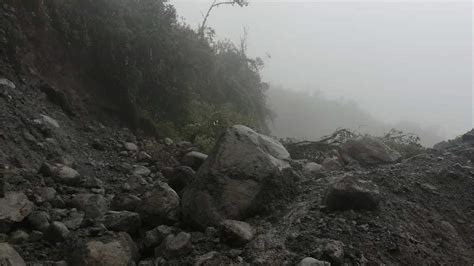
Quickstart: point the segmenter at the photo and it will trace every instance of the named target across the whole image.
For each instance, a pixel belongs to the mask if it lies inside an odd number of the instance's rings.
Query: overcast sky
[[[424,126],[439,125],[450,138],[472,128],[473,119],[472,66],[473,31],[472,26],[473,9],[471,1],[384,1],[280,1],[250,0],[250,6],[243,8],[227,6],[216,9],[209,19],[208,26],[214,28],[219,39],[229,39],[238,43],[244,27],[248,29],[248,55],[264,57],[269,54],[262,74],[265,81],[296,90],[319,90],[329,97],[353,100],[381,121],[392,123],[404,120],[412,121]],[[178,12],[188,24],[196,28],[211,1],[170,0]]]

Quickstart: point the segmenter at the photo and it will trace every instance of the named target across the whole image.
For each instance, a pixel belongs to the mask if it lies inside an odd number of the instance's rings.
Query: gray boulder
[[[106,199],[102,195],[89,193],[82,193],[78,194],[72,198],[71,203],[72,206],[81,210],[85,212],[85,216],[88,218],[96,218],[105,214],[108,210],[108,203]]]
[[[182,161],[184,165],[188,166],[195,170],[198,170],[200,167],[208,157],[209,156],[205,154],[200,152],[194,151],[190,151],[192,152],[189,152],[184,156]]]
[[[66,226],[63,223],[55,221],[56,222],[51,223],[49,227],[46,231],[44,235],[45,239],[53,243],[63,241],[69,236],[70,232]]]
[[[183,256],[189,254],[192,250],[191,234],[185,232],[181,232],[176,235],[172,234],[168,235],[164,240],[161,246],[155,249],[155,256],[159,256],[162,255],[166,258],[171,258]]]
[[[322,167],[320,164],[313,162],[307,162],[303,168],[304,172],[308,174],[313,174],[321,172],[323,168]]]
[[[49,214],[43,211],[34,211],[27,217],[28,221],[32,226],[35,229],[43,232],[47,230],[50,225],[49,220],[50,222],[50,218]]]
[[[161,225],[159,226],[146,232],[145,234],[144,243],[146,248],[152,248],[160,245],[165,238],[169,235],[173,233],[173,228],[165,225]]]
[[[255,234],[255,229],[251,225],[247,223],[242,221],[230,220],[225,220],[220,223],[221,236],[225,243],[234,246],[239,246],[243,245],[247,243],[253,239]]]
[[[41,173],[45,175],[53,177],[56,181],[64,184],[71,185],[75,185],[79,184],[81,180],[81,176],[79,172],[72,168],[66,165],[62,164],[50,164],[46,162],[41,166],[40,173]]]
[[[148,176],[151,172],[147,167],[140,165],[135,165],[131,173],[132,175],[139,176]]]
[[[335,171],[340,170],[344,167],[343,166],[339,159],[335,158],[327,158],[322,162],[322,166],[323,170],[328,171]]]
[[[9,243],[16,244],[20,244],[27,241],[29,237],[28,233],[22,230],[16,230],[11,234],[9,239]]]
[[[0,78],[0,85],[6,86],[12,89],[15,89],[16,87],[16,85],[11,81],[5,78]]]
[[[325,261],[321,261],[311,257],[307,257],[303,259],[296,265],[299,266],[328,266],[332,265],[330,263]]]
[[[115,196],[112,200],[111,207],[112,210],[121,211],[123,210],[128,211],[135,211],[139,205],[141,200],[140,198],[132,194],[124,193],[123,194],[119,194]]]
[[[394,163],[401,159],[401,155],[386,145],[379,139],[375,137],[369,136],[365,136],[360,138],[350,140],[343,144],[339,149],[339,153],[341,157],[346,164],[357,162],[363,166],[372,166],[382,164]]]
[[[122,232],[126,232],[132,234],[136,232],[140,228],[141,222],[140,216],[136,213],[127,211],[108,211],[104,216],[104,224],[107,229],[114,231]]]
[[[98,239],[93,239],[86,242],[79,243],[74,249],[68,260],[68,266],[80,266],[84,265],[95,266],[124,266],[135,265],[139,258],[138,250],[134,242],[128,234],[123,232],[111,236]]]
[[[228,219],[241,220],[253,214],[270,209],[274,206],[276,201],[281,199],[290,194],[294,181],[289,163],[290,156],[286,149],[278,142],[269,137],[260,134],[244,126],[238,125],[227,129],[217,142],[215,150],[199,169],[196,180],[183,191],[182,211],[188,222],[202,229],[211,226],[218,225],[221,220]]]
[[[42,203],[51,201],[55,198],[57,193],[55,189],[51,187],[37,187],[33,188],[34,201],[37,203]]]
[[[129,142],[125,142],[123,145],[124,148],[128,151],[133,152],[137,152],[139,148],[138,147],[136,144]]]
[[[168,179],[168,182],[167,182],[170,186],[172,188],[179,193],[181,191],[194,180],[196,175],[195,171],[191,168],[187,166],[177,166],[179,167],[175,167],[167,179]]]
[[[12,224],[21,222],[26,217],[32,212],[34,208],[34,203],[30,202],[25,194],[21,192],[6,192],[4,197],[0,198],[0,232],[6,232]]]
[[[26,266],[26,264],[22,257],[17,253],[15,249],[8,244],[6,243],[0,243],[0,265],[11,266]]]
[[[344,259],[345,253],[344,248],[345,246],[343,242],[335,240],[330,240],[325,246],[323,250],[323,258],[331,263],[331,265],[343,265],[344,263]]]
[[[328,210],[347,210],[351,209],[356,210],[373,210],[377,208],[381,198],[379,190],[376,184],[375,184],[370,181],[363,180],[350,175],[346,175],[333,182],[326,191],[324,198],[324,203]]]
[[[152,225],[157,226],[161,224],[164,224],[176,222],[178,219],[180,200],[178,195],[168,184],[158,181],[149,191],[145,192],[141,198],[141,202],[137,210],[143,220]]]
[[[36,123],[40,124],[44,124],[50,127],[57,128],[61,127],[60,126],[58,122],[54,119],[49,116],[45,115],[40,115],[40,118],[33,121]]]

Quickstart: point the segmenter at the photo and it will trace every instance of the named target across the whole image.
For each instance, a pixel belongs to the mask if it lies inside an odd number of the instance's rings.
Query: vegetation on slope
[[[262,66],[261,60],[248,58],[243,47],[238,47],[229,42],[214,42],[210,36],[204,36],[178,21],[175,9],[164,0],[114,0],[26,1],[9,1],[12,5],[26,10],[25,14],[34,18],[34,25],[54,34],[81,69],[101,84],[101,94],[119,106],[122,118],[127,121],[132,128],[141,128],[158,135],[187,138],[205,144],[211,144],[221,129],[229,124],[244,124],[263,132],[267,131],[266,122],[269,115],[265,102],[266,85],[261,81],[259,70]]]

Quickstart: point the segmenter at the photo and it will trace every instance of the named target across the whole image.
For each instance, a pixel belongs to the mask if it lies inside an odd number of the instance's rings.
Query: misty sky
[[[471,1],[459,2],[409,1],[386,2],[348,1],[280,1],[250,0],[250,6],[243,8],[226,6],[217,8],[209,19],[208,25],[215,29],[218,39],[230,39],[238,44],[245,26],[248,30],[248,55],[265,58],[266,65],[262,72],[264,81],[280,85],[295,90],[319,90],[329,97],[355,101],[364,109],[383,122],[394,123],[406,120],[418,123],[423,126],[438,125],[449,138],[463,133],[472,127],[473,116],[472,69],[473,49],[472,24],[473,9]],[[189,0],[172,0],[180,16],[195,29],[202,20],[202,16],[211,1]]]

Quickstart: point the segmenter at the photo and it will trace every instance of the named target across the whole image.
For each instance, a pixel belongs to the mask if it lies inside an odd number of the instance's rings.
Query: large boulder
[[[11,266],[25,266],[26,264],[22,257],[17,253],[15,249],[8,244],[6,243],[0,243],[0,265]]]
[[[275,202],[290,194],[293,187],[294,179],[289,162],[290,156],[286,149],[278,142],[269,137],[260,134],[245,126],[237,125],[227,129],[218,141],[213,152],[200,168],[197,174],[197,178],[184,190],[182,201],[182,211],[185,219],[195,226],[204,229],[209,226],[217,226],[219,222],[225,219],[241,220],[255,213],[270,209],[275,206]]]
[[[93,239],[86,242],[79,243],[75,248],[68,260],[68,265],[73,266],[85,265],[94,266],[122,266],[135,265],[139,257],[138,249],[130,236],[126,233],[122,232],[107,238],[97,239]]]
[[[324,203],[328,210],[347,210],[351,209],[356,210],[373,210],[377,208],[381,198],[379,190],[376,184],[375,184],[370,181],[363,180],[351,175],[346,175],[338,179],[330,185],[325,194],[324,199]]]
[[[379,139],[375,137],[369,136],[365,136],[360,138],[350,140],[343,144],[339,149],[339,153],[341,157],[346,164],[357,162],[363,166],[372,166],[380,164],[394,163],[401,159],[401,155],[386,145]]]

